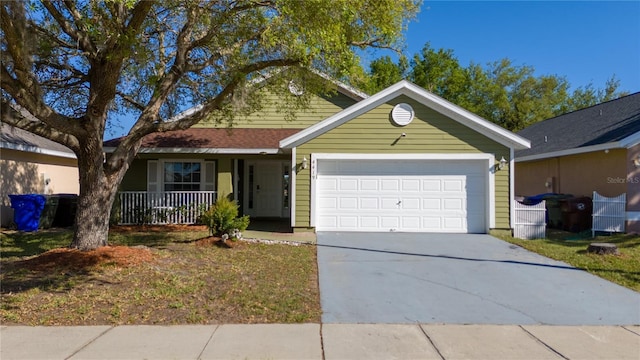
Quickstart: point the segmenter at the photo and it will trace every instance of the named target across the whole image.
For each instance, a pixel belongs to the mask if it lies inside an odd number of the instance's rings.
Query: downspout
[[[515,186],[514,185],[514,178],[515,170],[514,163],[515,165],[514,156],[514,149],[510,147],[509,162],[509,209],[510,219],[509,224],[512,231],[513,231],[514,227],[515,210],[514,205],[515,194],[514,193]]]
[[[297,162],[296,158],[297,154],[297,148],[293,146],[291,154],[291,172],[290,195],[290,204],[291,202],[290,209],[291,215],[290,217],[291,227],[295,229],[296,223],[296,186],[297,166]]]

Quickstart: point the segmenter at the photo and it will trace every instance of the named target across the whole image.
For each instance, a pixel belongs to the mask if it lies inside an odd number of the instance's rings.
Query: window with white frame
[[[215,191],[215,162],[202,160],[150,160],[147,162],[148,178],[147,187],[148,191]]]
[[[164,191],[200,191],[201,175],[202,167],[200,162],[182,162],[166,161],[163,165]]]

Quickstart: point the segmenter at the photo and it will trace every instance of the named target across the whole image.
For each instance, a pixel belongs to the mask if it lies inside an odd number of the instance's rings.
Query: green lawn
[[[270,245],[240,242],[232,249],[194,241],[206,237],[206,232],[163,232],[159,231],[115,233],[110,236],[110,243],[138,246],[145,245],[142,250],[152,252],[153,261],[130,266],[118,266],[108,261],[84,266],[76,266],[55,262],[54,266],[34,267],[32,262],[46,257],[37,255],[48,250],[68,246],[72,236],[71,231],[52,230],[33,233],[3,232],[0,236],[0,324],[52,325],[149,324],[281,323],[318,322],[321,314],[317,278],[316,253],[314,246]]]
[[[596,236],[596,238],[590,238],[591,233],[575,234],[552,230],[548,230],[547,239],[527,240],[518,239],[500,234],[495,234],[500,238],[529,250],[556,260],[562,261],[574,266],[585,270],[593,274],[636,291],[640,291],[640,236],[634,235],[616,234],[609,236]],[[588,253],[586,248],[593,242],[603,242],[616,244],[621,255],[600,255]]]

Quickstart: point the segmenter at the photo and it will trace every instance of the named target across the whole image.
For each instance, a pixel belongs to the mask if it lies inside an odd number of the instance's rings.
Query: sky
[[[461,65],[466,67],[471,62],[483,65],[508,57],[514,65],[525,65],[534,67],[536,75],[556,75],[566,77],[573,89],[591,84],[596,88],[604,88],[606,81],[614,75],[620,82],[619,90],[632,93],[640,91],[640,0],[619,2],[607,1],[434,1],[425,0],[417,19],[409,24],[405,39],[406,47],[404,53],[410,58],[424,47],[425,43],[430,42],[432,49],[451,49]],[[381,53],[367,54],[364,63],[378,57]]]
[[[640,0],[618,2],[608,1],[434,1],[425,0],[417,19],[409,23],[405,38],[403,53],[410,58],[421,50],[428,41],[433,49],[451,49],[461,65],[466,67],[471,62],[483,65],[508,57],[515,66],[533,66],[536,75],[556,75],[566,77],[572,90],[592,84],[595,89],[604,88],[607,80],[614,76],[620,81],[619,91],[634,93],[640,91]],[[120,119],[123,125],[111,128],[107,138],[125,135],[133,123],[132,119]],[[360,53],[363,65],[367,70],[369,61],[391,53],[378,50]]]

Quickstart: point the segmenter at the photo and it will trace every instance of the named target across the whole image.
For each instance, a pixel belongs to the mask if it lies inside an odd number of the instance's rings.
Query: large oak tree
[[[228,0],[202,1],[180,0],[147,1],[117,0],[93,1],[3,1],[1,7],[1,120],[64,145],[74,151],[78,160],[80,190],[75,233],[71,246],[84,250],[93,249],[107,244],[109,213],[121,181],[140,147],[142,138],[147,134],[188,128],[202,120],[212,118],[228,122],[240,102],[245,110],[259,105],[255,100],[247,101],[247,89],[257,83],[263,74],[276,73],[278,68],[313,68],[336,78],[344,78],[358,62],[355,49],[369,47],[395,48],[406,22],[415,16],[421,0]],[[138,119],[112,154],[104,156],[103,143],[108,121],[123,113]]]

